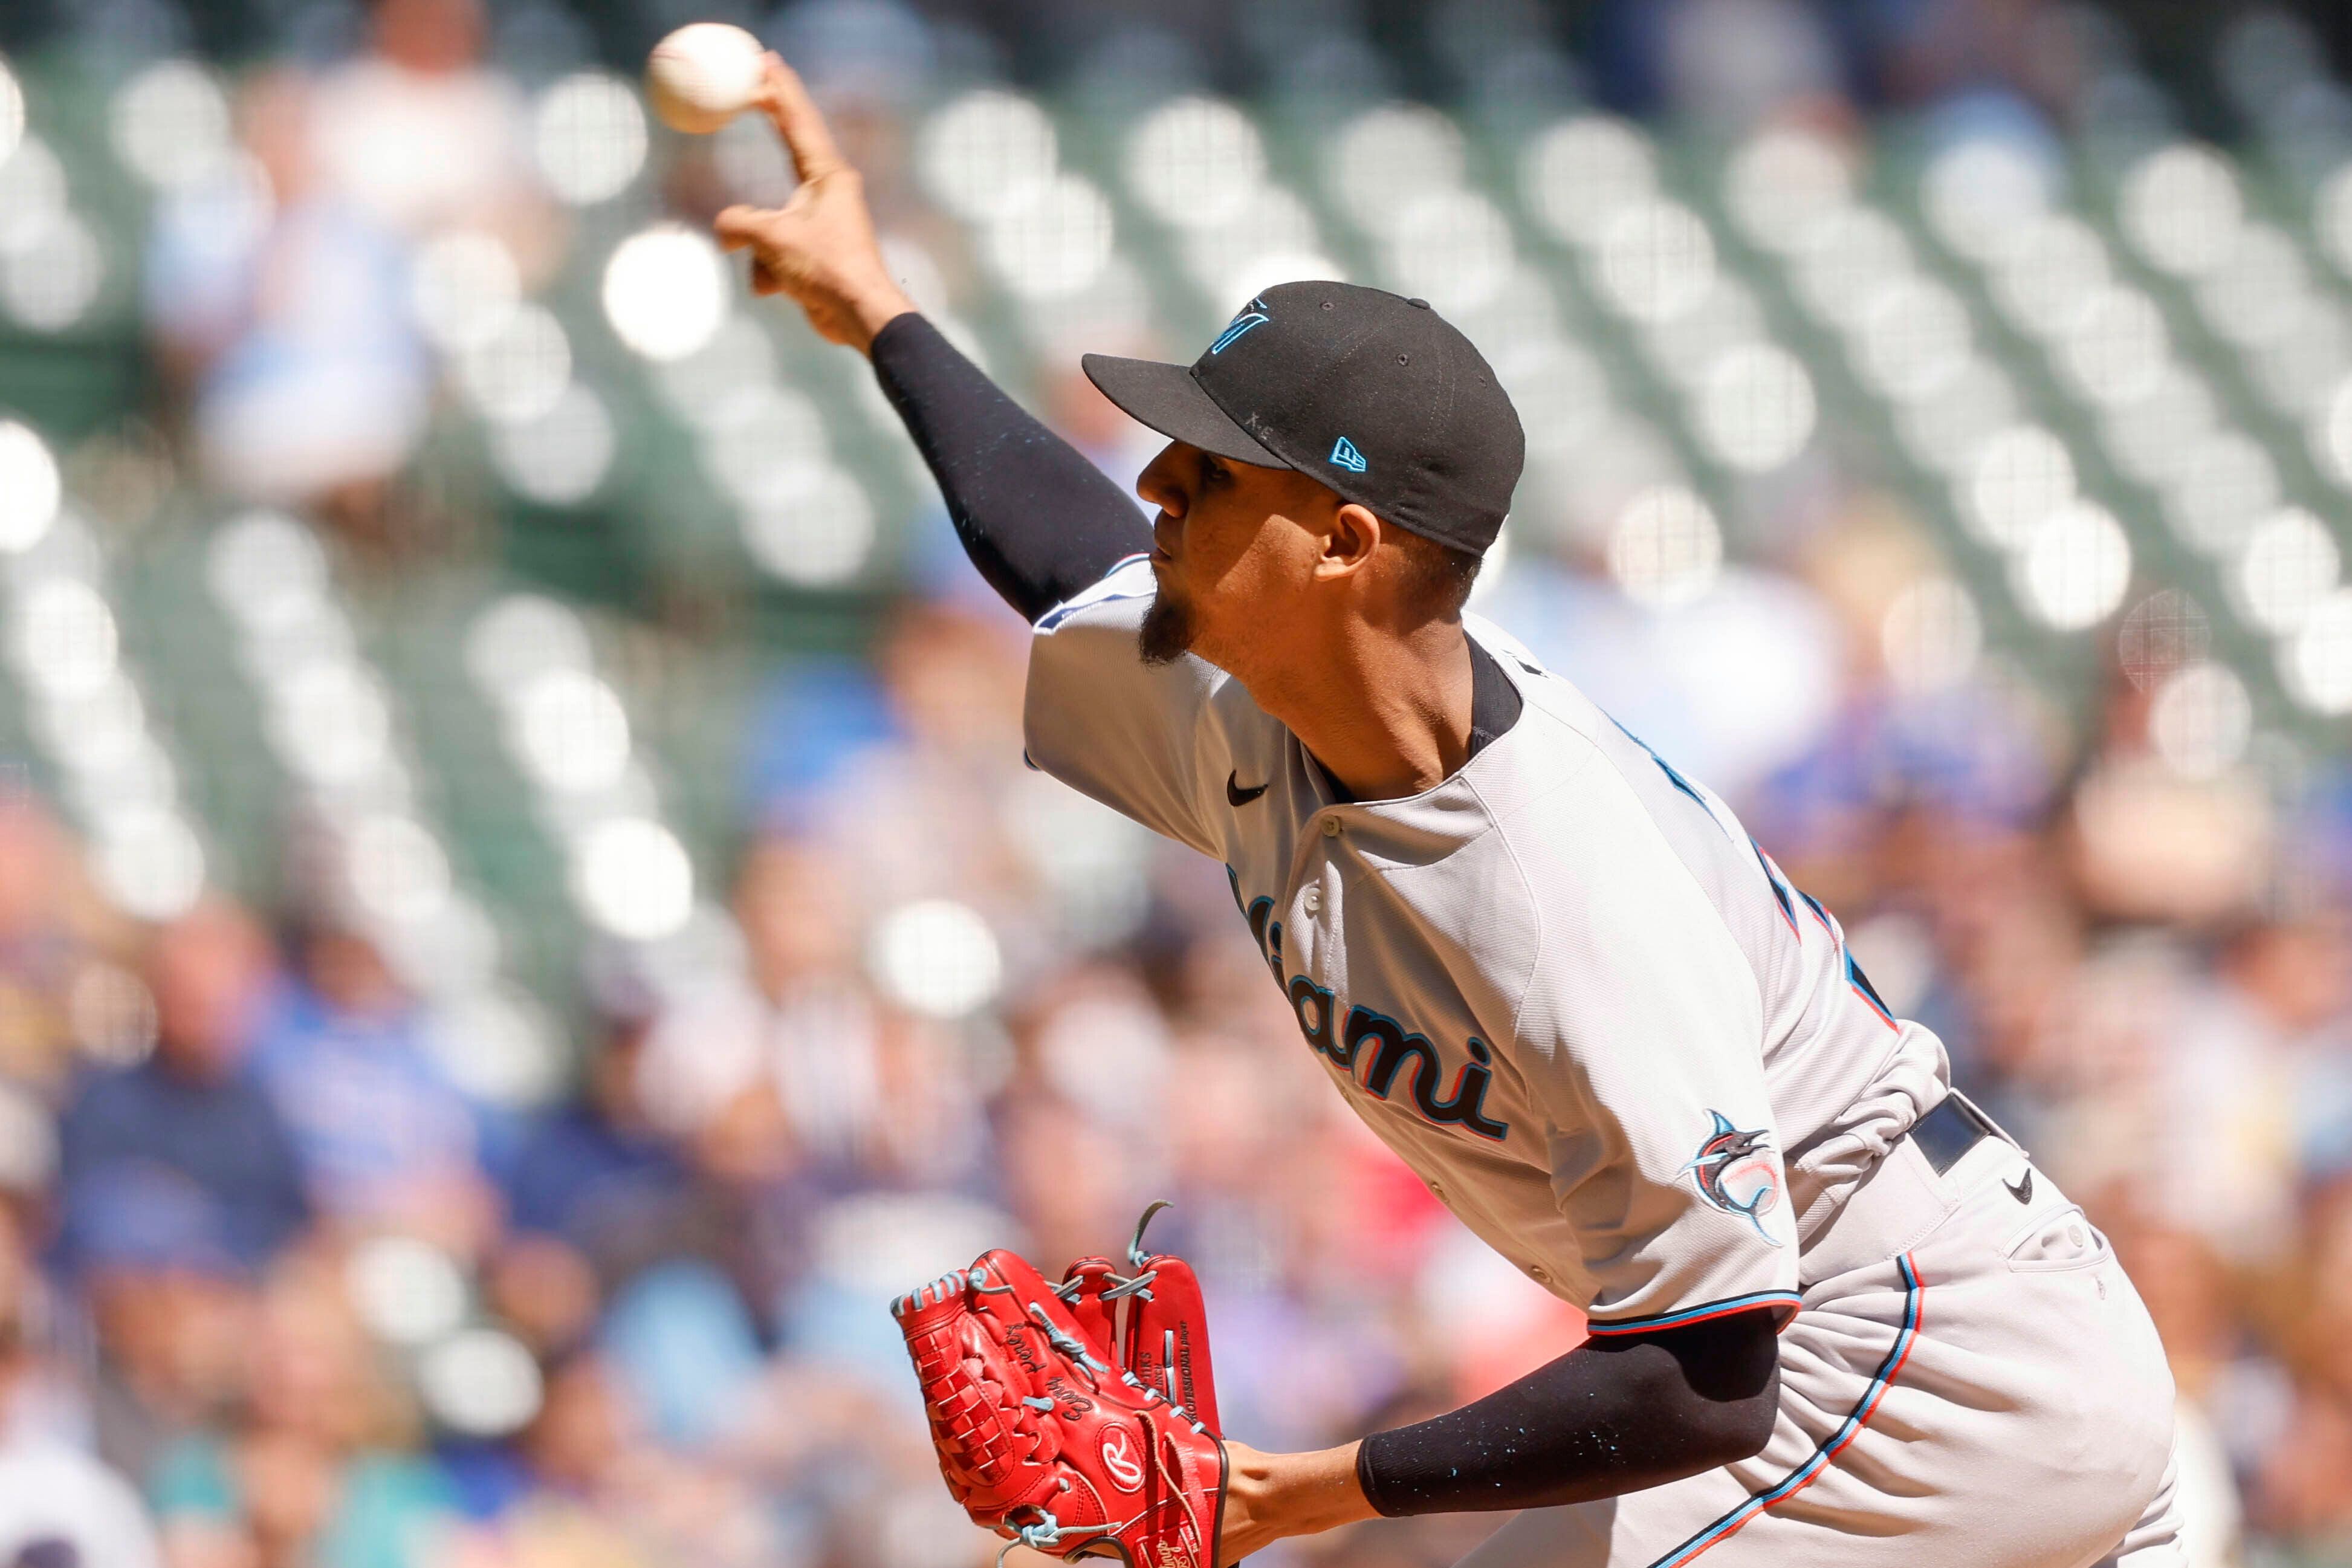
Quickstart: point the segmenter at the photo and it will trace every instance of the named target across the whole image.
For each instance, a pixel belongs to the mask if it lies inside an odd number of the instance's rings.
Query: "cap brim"
[[[1114,405],[1149,428],[1229,460],[1255,466],[1286,468],[1292,466],[1253,438],[1211,398],[1184,365],[1091,353],[1081,357],[1084,373]]]

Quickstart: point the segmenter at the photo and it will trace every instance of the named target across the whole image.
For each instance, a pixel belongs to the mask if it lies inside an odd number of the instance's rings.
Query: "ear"
[[[1335,580],[1349,577],[1369,569],[1381,538],[1382,523],[1370,510],[1357,503],[1348,502],[1338,507],[1322,539],[1322,549],[1314,572],[1318,580]]]

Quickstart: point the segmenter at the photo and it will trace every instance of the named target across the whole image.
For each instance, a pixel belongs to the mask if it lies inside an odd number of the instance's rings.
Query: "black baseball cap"
[[[1517,414],[1483,355],[1424,301],[1338,281],[1298,281],[1271,287],[1248,302],[1192,366],[1093,354],[1083,356],[1084,372],[1116,405],[1154,430],[1234,462],[1298,470],[1396,527],[1481,555],[1496,537],[1524,462],[1525,439]]]

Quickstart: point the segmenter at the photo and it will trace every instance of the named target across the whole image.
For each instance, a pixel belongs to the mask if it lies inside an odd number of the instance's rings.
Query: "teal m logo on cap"
[[[1334,465],[1360,474],[1365,472],[1368,467],[1366,460],[1349,438],[1341,436],[1337,442],[1328,460]]]
[[[1212,344],[1208,352],[1213,356],[1218,354],[1255,326],[1265,323],[1269,320],[1265,301],[1260,298],[1252,300],[1251,306],[1237,315]]]

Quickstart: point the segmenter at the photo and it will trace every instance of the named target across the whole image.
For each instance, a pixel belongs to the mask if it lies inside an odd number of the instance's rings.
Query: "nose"
[[[1176,451],[1176,444],[1171,443],[1147,466],[1137,479],[1136,491],[1141,499],[1158,507],[1169,520],[1179,520],[1185,514],[1186,496],[1176,478],[1177,468],[1171,459]]]

